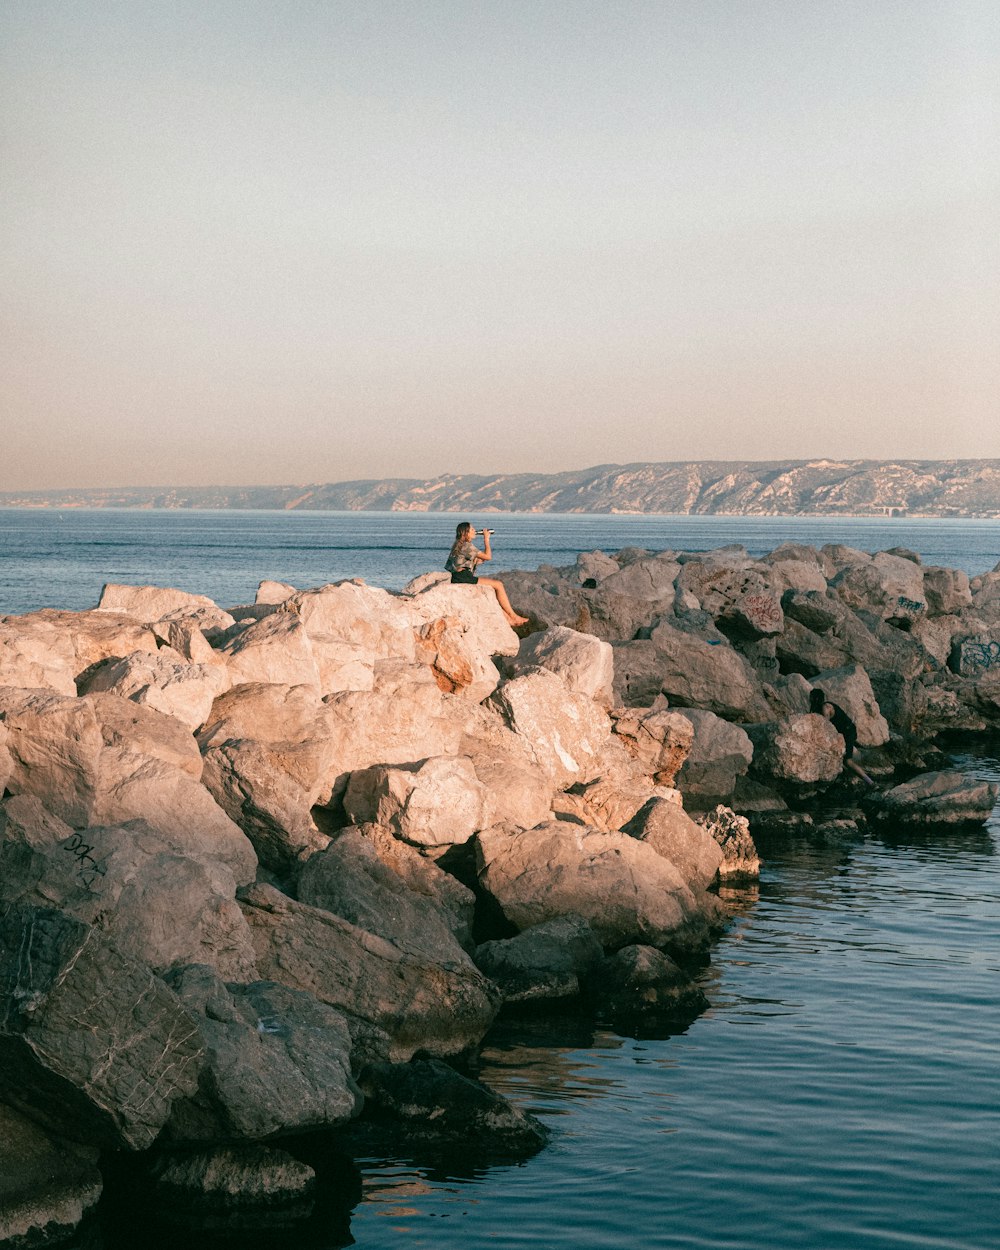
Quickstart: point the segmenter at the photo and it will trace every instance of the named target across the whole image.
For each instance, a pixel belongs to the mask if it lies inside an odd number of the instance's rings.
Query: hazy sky
[[[0,490],[78,485],[289,483],[448,472],[553,471],[607,462],[708,458],[1000,456],[1000,13],[996,0],[486,0],[13,0],[0,18],[2,172]]]

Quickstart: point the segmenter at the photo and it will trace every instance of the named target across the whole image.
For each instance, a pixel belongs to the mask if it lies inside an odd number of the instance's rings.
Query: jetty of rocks
[[[946,768],[934,741],[945,732],[989,729],[1000,719],[1000,567],[980,577],[923,565],[913,552],[784,545],[759,561],[737,546],[705,553],[587,552],[573,566],[504,575],[510,598],[531,621],[514,634],[489,589],[453,586],[443,574],[426,574],[395,594],[354,580],[307,590],[264,581],[254,603],[224,610],[205,597],[163,587],[106,585],[95,610],[0,616],[0,1245],[55,1244],[99,1199],[107,1151],[142,1157],[151,1201],[167,1211],[194,1210],[201,1222],[296,1218],[311,1205],[316,1176],[281,1141],[320,1128],[362,1148],[374,1133],[484,1145],[517,1156],[543,1145],[546,1130],[460,1070],[503,1006],[585,1001],[614,1018],[695,1016],[705,1003],[690,973],[728,919],[719,887],[759,873],[752,828],[803,829],[821,797],[836,796],[854,828],[867,819],[925,824],[983,822],[998,790]],[[810,689],[821,686],[857,723],[860,755],[881,786],[864,796],[843,774],[844,738],[808,706]]]

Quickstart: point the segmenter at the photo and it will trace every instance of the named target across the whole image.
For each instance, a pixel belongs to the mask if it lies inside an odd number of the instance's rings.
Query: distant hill
[[[559,512],[770,515],[876,515],[890,513],[931,516],[1000,517],[1000,460],[786,461],[695,461],[601,466],[557,474],[443,475],[433,479],[388,479],[291,486],[96,489],[0,492],[0,506],[42,508],[159,508],[327,510],[342,511]]]

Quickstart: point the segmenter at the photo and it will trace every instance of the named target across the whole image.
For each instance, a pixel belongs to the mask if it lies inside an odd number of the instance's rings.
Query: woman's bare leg
[[[495,579],[479,577],[478,584],[490,587],[494,592],[501,608],[509,623],[513,626],[521,625],[527,623],[528,618],[518,615],[513,609],[506,591],[502,583]]]
[[[849,769],[867,783],[868,785],[873,786],[876,784],[866,771],[852,758],[845,759],[845,767]]]

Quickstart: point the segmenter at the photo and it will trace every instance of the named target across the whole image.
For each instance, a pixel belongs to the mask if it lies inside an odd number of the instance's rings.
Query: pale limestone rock
[[[677,777],[677,785],[685,795],[725,798],[733,794],[738,779],[746,774],[753,757],[753,744],[744,729],[721,719],[712,712],[685,708],[680,713],[691,723],[693,731],[693,744],[687,758]]]
[[[773,638],[784,630],[784,617],[778,593],[768,590],[752,590],[735,597],[721,609],[717,617],[718,622],[724,623],[732,636],[749,639]]]
[[[602,947],[589,923],[581,917],[566,915],[535,925],[508,939],[489,941],[478,946],[473,954],[477,966],[499,986],[507,1003],[519,1003],[576,998],[580,996],[587,980],[598,967],[603,957]]]
[[[92,702],[48,692],[0,688],[0,717],[7,731],[7,746],[12,764],[7,784],[12,793],[33,795],[44,801],[49,810],[72,826],[83,827],[90,822],[98,784],[98,763],[104,745]]]
[[[255,598],[255,604],[278,605],[286,601],[297,593],[296,588],[286,583],[265,579],[259,583]]]
[[[721,847],[708,831],[694,822],[678,804],[662,797],[652,797],[622,829],[627,834],[648,845],[676,867],[683,879],[693,891],[704,890],[716,879],[724,857]]]
[[[361,929],[378,935],[404,952],[447,968],[468,967],[469,958],[457,939],[445,909],[433,893],[413,891],[397,872],[383,861],[373,840],[357,828],[347,828],[339,833],[325,850],[312,856],[304,865],[298,881],[297,893],[300,902],[331,912]],[[428,861],[428,867],[443,871]]]
[[[432,847],[463,844],[486,823],[489,808],[487,788],[478,780],[472,762],[463,756],[431,757],[403,768],[380,765],[354,772],[350,777],[344,799],[345,810],[353,823],[371,822],[390,828],[406,841],[415,845]]]
[[[311,639],[349,644],[369,652],[373,657],[412,660],[414,656],[412,624],[408,607],[409,602],[382,589],[368,586],[356,581],[348,581],[297,593],[288,604],[295,609]]]
[[[304,742],[326,737],[329,733],[329,719],[327,709],[314,686],[253,682],[236,685],[216,699],[211,712],[198,735],[198,742],[202,750],[221,745],[229,739],[253,739],[268,743]]]
[[[657,785],[672,786],[693,745],[694,733],[690,720],[680,710],[617,708],[611,714],[613,731],[633,760]]]
[[[224,666],[189,663],[171,648],[165,647],[156,653],[135,652],[119,660],[102,665],[81,689],[81,693],[100,692],[113,693],[177,719],[191,731],[196,730],[209,715],[214,700],[231,685],[230,674]]]
[[[99,727],[104,750],[116,757],[126,755],[159,761],[197,781],[202,776],[202,764],[197,742],[187,728],[174,718],[111,693],[95,693],[82,698],[79,702],[92,708]]]
[[[788,559],[784,560],[769,561],[773,573],[775,591],[780,594],[785,590],[825,593],[827,589],[827,581],[822,571],[815,561],[809,560]]]
[[[880,552],[866,562],[848,565],[829,582],[845,604],[855,611],[865,609],[874,612],[886,620],[915,621],[927,613],[928,606],[924,591],[923,570],[910,560],[884,552]]]
[[[600,579],[600,587],[603,592],[616,594],[657,604],[664,604],[673,599],[675,593],[674,582],[681,571],[681,565],[667,553],[663,556],[656,555],[636,560]]]
[[[943,668],[947,667],[955,636],[963,630],[963,622],[960,617],[948,615],[936,615],[919,620],[911,627],[911,636],[922,645],[938,667]]]
[[[205,1045],[208,1079],[202,1081],[196,1096],[176,1102],[166,1132],[171,1139],[185,1142],[226,1139],[257,1140],[284,1133],[331,1127],[349,1120],[360,1108],[361,1096],[351,1076],[349,1030],[343,1016],[311,995],[273,982],[253,981],[244,985],[228,984],[208,966],[191,966],[176,970],[165,978],[195,1022]]]
[[[577,580],[581,583],[592,579],[598,583],[620,570],[620,565],[612,557],[601,551],[595,551],[579,553],[576,560],[576,572]]]
[[[678,792],[667,787],[654,786],[641,774],[623,768],[584,784],[578,784],[568,791],[556,794],[552,802],[552,810],[558,819],[572,819],[603,832],[620,831],[650,799],[655,797],[670,801],[681,801]]]
[[[456,1054],[479,1041],[491,1023],[499,1004],[499,992],[472,966],[448,969],[406,954],[389,942],[323,910],[293,901],[269,886],[257,884],[244,893],[243,906],[253,933],[259,969],[264,977],[310,993],[344,1013],[351,1027],[354,1059],[360,1064],[381,1057],[404,1063],[418,1050],[437,1055]]]
[[[718,805],[715,809],[698,817],[698,821],[721,847],[724,856],[718,870],[721,879],[727,881],[758,878],[760,870],[760,860],[749,829],[749,822],[746,817],[738,815],[725,805]]]
[[[497,685],[497,669],[491,658],[498,655],[511,656],[517,653],[520,641],[507,622],[492,590],[487,587],[463,586],[448,582],[436,584],[414,595],[401,598],[400,603],[405,607],[414,635],[419,636],[424,628],[443,618],[448,618],[448,648],[463,655],[473,672],[473,681],[461,690],[462,696],[478,703],[490,695]]]
[[[42,621],[27,621],[22,618],[10,616],[0,618],[0,685],[26,689],[47,690],[70,696],[76,695],[75,675],[79,671],[76,653],[71,637],[51,623]]]
[[[610,727],[609,717],[590,697],[570,692],[560,678],[544,669],[535,670],[502,683],[491,700],[526,747],[531,761],[546,772],[555,787],[561,787],[591,779],[600,772],[602,751],[606,748]]]
[[[416,595],[439,584],[451,584],[450,574],[442,570],[440,571],[433,571],[416,576],[405,585],[401,593],[405,595]]]
[[[812,686],[823,690],[828,700],[842,707],[855,723],[857,730],[857,743],[862,746],[881,746],[889,741],[890,735],[888,723],[881,713],[867,672],[858,665],[850,665],[830,671],[822,672],[812,679]]]
[[[651,631],[650,641],[655,648],[661,689],[672,703],[712,711],[728,719],[751,720],[766,712],[766,705],[758,681],[746,661],[730,646],[723,644],[713,645],[662,621]]]
[[[18,902],[51,907],[95,927],[156,972],[187,963],[211,963],[229,981],[247,980],[255,975],[254,953],[247,925],[235,900],[236,884],[231,872],[216,860],[179,854],[143,820],[112,828],[92,827],[76,833],[46,812],[35,798],[21,796],[8,800],[6,828],[0,835],[0,897],[5,903]]]
[[[166,1123],[172,1103],[195,1092],[203,1055],[196,1028],[174,994],[144,966],[95,929],[53,909],[13,904],[0,913],[0,983],[5,986],[7,1010],[0,1014],[0,1093],[4,1100],[31,1108],[34,1120],[57,1124],[59,1133],[95,1145],[140,1150],[150,1146]]]
[[[517,655],[510,667],[514,673],[521,673],[533,667],[541,667],[559,676],[571,691],[594,699],[604,707],[611,706],[614,673],[612,648],[610,644],[590,635],[560,626],[552,626],[545,630],[531,634],[521,642]]]
[[[160,643],[176,652],[181,658],[189,663],[215,667],[225,667],[225,660],[212,646],[202,629],[188,617],[174,620],[168,617],[153,624],[149,629]]]
[[[305,626],[295,612],[277,611],[230,635],[220,650],[227,664],[233,685],[248,683],[265,683],[289,685],[309,685],[320,691],[321,681],[316,656]]]
[[[446,693],[461,693],[470,701],[480,702],[492,693],[499,681],[499,671],[491,657],[477,649],[475,637],[470,635],[469,626],[456,616],[444,616],[422,624],[415,630],[415,655],[417,660],[428,665],[439,688]]]
[[[932,826],[939,825],[982,824],[991,816],[1000,793],[1000,783],[975,780],[955,771],[937,771],[920,775],[883,793],[868,795],[867,804],[878,819],[903,821],[908,825]]]
[[[498,827],[481,832],[476,839],[480,886],[497,901],[508,920],[520,930],[571,913],[585,918],[605,945],[614,947],[639,938],[652,944],[662,944],[695,910],[695,899],[676,868],[650,847],[625,834],[600,832],[585,826],[553,821],[531,830],[511,831]]]
[[[964,571],[934,566],[923,569],[923,587],[927,602],[929,615],[933,616],[952,615],[972,606],[972,597],[968,576]]]
[[[844,753],[844,740],[829,721],[817,714],[797,714],[780,721],[749,725],[748,730],[754,749],[752,771],[761,778],[796,783],[830,782],[842,772]]]
[[[180,613],[195,614],[201,611],[216,613],[222,612],[213,601],[205,596],[170,588],[162,588],[154,586],[139,586],[109,583],[103,587],[98,607],[102,612],[116,612],[133,617],[147,624],[151,624],[170,614]]]

